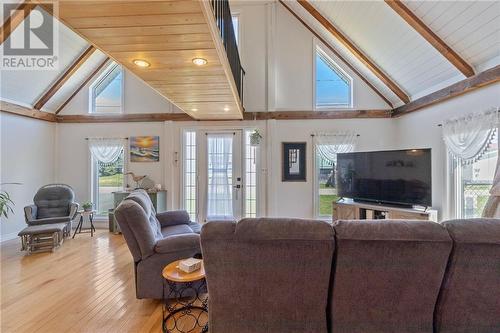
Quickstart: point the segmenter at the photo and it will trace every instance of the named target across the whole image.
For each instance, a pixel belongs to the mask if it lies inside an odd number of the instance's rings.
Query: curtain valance
[[[467,164],[472,163],[480,158],[486,151],[491,142],[498,127],[499,119],[499,115],[498,108],[494,108],[483,112],[471,114],[464,117],[447,120],[443,124],[443,138],[450,154],[462,164]]]
[[[106,164],[110,164],[115,162],[118,158],[124,149],[125,143],[124,139],[114,138],[89,138],[88,141],[89,149],[92,155],[95,159],[101,163]]]
[[[343,153],[351,152],[354,148],[355,143],[357,135],[351,132],[343,132],[339,133],[322,133],[314,134],[313,141],[318,153],[325,159],[333,163],[336,159],[336,154]]]

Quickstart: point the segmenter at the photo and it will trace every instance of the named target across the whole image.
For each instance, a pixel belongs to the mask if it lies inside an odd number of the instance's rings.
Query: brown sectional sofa
[[[200,234],[209,294],[209,326],[212,333],[340,332],[345,333],[404,332],[459,332],[484,333],[500,332],[500,220],[488,219],[456,220],[439,224],[431,222],[395,220],[357,221],[338,221],[333,226],[324,222],[309,220],[260,218],[256,219],[244,219],[239,222],[211,222],[204,225]]]

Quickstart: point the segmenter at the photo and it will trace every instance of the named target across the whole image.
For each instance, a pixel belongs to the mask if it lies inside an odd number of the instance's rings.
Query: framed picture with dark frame
[[[285,182],[291,181],[304,182],[306,181],[306,142],[282,142],[282,181]]]

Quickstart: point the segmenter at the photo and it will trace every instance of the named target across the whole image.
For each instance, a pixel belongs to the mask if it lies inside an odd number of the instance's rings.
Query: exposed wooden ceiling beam
[[[246,112],[244,115],[244,120],[268,120],[272,119],[279,120],[334,119],[382,118],[390,118],[391,115],[390,110],[341,110],[337,111],[291,111],[269,112],[254,112],[256,113]],[[149,122],[172,121],[198,121],[184,113],[146,113],[144,114],[124,114],[102,115],[57,115],[57,122],[66,123],[98,123],[121,122]],[[214,119],[209,121],[236,121],[233,119]]]
[[[185,113],[146,113],[142,114],[124,114],[104,115],[100,114],[72,115],[57,115],[57,121],[61,123],[104,123],[127,122],[150,122],[173,121],[194,121],[194,119]]]
[[[310,2],[306,0],[297,0],[298,3],[307,11],[326,29],[331,33],[331,35],[335,38],[355,56],[360,61],[376,76],[405,103],[409,103],[411,98],[387,75],[354,44],[343,34],[326,18],[322,14],[318,12]]]
[[[397,117],[430,106],[467,93],[477,89],[500,81],[500,65],[499,65],[469,78],[463,80],[444,88],[397,108],[393,110],[392,116]]]
[[[34,107],[35,109],[40,110],[72,76],[87,60],[97,49],[91,44],[73,63],[59,78],[47,91],[35,104]]]
[[[475,74],[473,68],[438,36],[406,6],[399,0],[385,0],[386,3],[403,19],[425,39],[453,65],[463,74],[467,77],[471,77]]]
[[[77,95],[79,91],[89,83],[101,70],[108,62],[110,58],[106,56],[106,59],[88,76],[86,80],[84,80],[76,90],[69,97],[66,101],[59,106],[55,113],[56,115],[60,113],[63,108]]]
[[[278,1],[306,28],[318,39],[333,53],[339,58],[359,77],[378,95],[390,106],[393,107],[393,104],[376,88],[360,73],[338,52],[323,38],[313,29],[299,16],[288,6],[287,6],[283,0]]]
[[[7,40],[11,34],[24,20],[36,6],[36,4],[26,2],[22,2],[16,9],[12,15],[8,17],[2,26],[0,34],[0,44]]]
[[[0,111],[25,117],[51,122],[56,122],[56,115],[52,113],[45,112],[29,108],[12,103],[4,101],[0,101]]]
[[[244,120],[287,120],[303,120],[326,119],[348,119],[371,118],[390,118],[391,112],[390,110],[340,110],[336,111],[286,111],[264,112],[245,112]]]

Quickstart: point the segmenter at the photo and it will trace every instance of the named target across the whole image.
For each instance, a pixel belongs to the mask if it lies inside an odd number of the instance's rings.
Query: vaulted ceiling
[[[396,108],[458,82],[500,64],[500,1],[399,1],[388,3],[384,1],[334,1],[289,0],[281,2],[320,36]],[[126,52],[148,52],[139,49],[145,37],[140,37],[130,49],[124,50],[116,38],[125,38],[123,33],[110,39],[104,32],[104,28],[110,25],[104,22],[99,23],[99,16],[89,2],[83,2],[86,12],[73,8],[79,2],[69,2],[69,7],[62,7],[62,14],[66,16],[66,24],[58,23],[61,38],[60,67],[58,71],[2,71],[1,95],[3,100],[18,102],[26,106],[34,107],[89,48],[89,41],[103,50],[92,51],[61,85],[43,104],[41,109],[52,113],[60,110],[82,85],[94,75],[111,55],[127,67],[133,55],[127,56]],[[145,76],[144,80],[165,95],[176,94],[183,97],[190,108],[189,99],[196,100],[196,96],[187,95],[174,86],[168,87]],[[181,40],[199,44],[207,42],[208,31],[204,30],[184,36]],[[176,65],[154,60],[152,67],[176,69]],[[155,41],[154,35],[146,47],[162,47],[164,40]],[[119,6],[117,1],[110,1],[115,7],[114,14]],[[165,5],[167,9],[176,11],[175,6]],[[154,3],[171,3],[171,1],[161,0]],[[190,22],[193,28],[200,22]],[[92,24],[102,25],[93,29]],[[135,25],[144,23],[135,20]],[[4,20],[9,17],[2,13]],[[20,33],[14,30],[12,34]]]
[[[307,5],[312,6],[314,10],[343,35],[364,55],[413,100],[464,79],[466,76],[455,66],[385,1],[283,1],[289,7],[322,36],[351,64],[360,72],[385,96],[397,107],[405,102],[379,78],[343,43],[316,17],[308,10]],[[477,73],[500,64],[500,1],[411,1],[403,0],[402,4],[449,47],[455,52]]]

